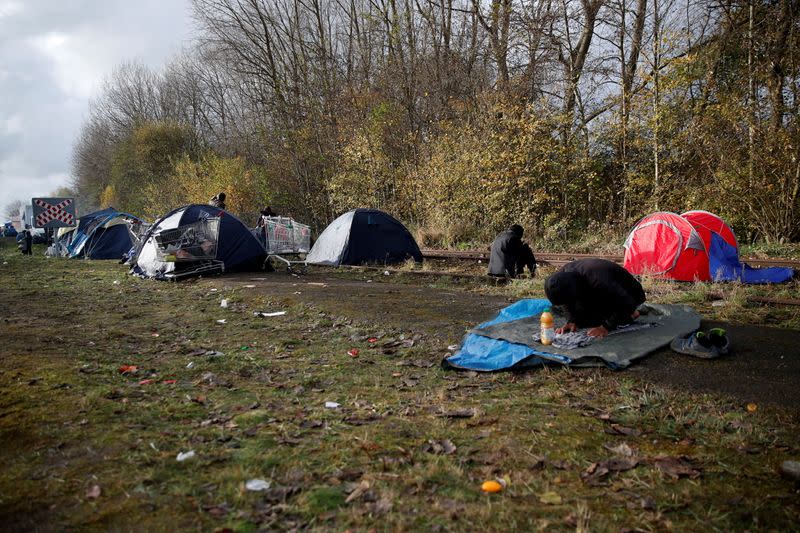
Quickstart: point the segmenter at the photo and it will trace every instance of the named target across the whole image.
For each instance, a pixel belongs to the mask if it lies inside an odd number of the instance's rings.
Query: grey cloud
[[[0,0],[0,140],[0,207],[17,198],[26,200],[32,196],[45,195],[56,187],[67,184],[72,147],[87,112],[89,99],[97,95],[104,77],[109,76],[115,66],[127,60],[137,60],[153,68],[161,67],[188,42],[190,35],[189,0],[144,0],[137,2],[126,1],[81,0],[65,2],[20,0],[18,9],[8,9],[9,1]]]

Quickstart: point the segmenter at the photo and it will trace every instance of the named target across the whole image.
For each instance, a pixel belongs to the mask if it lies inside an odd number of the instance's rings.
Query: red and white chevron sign
[[[75,225],[75,207],[73,198],[32,198],[34,226],[38,228],[49,227],[70,227]]]

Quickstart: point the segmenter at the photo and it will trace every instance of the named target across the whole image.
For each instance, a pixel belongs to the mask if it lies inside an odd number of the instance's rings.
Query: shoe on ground
[[[705,359],[712,359],[720,356],[720,352],[712,342],[709,336],[705,332],[699,331],[695,331],[685,336],[679,336],[673,339],[670,345],[671,349],[675,352]]]
[[[728,355],[730,348],[730,340],[723,328],[714,328],[708,331],[708,336],[712,345],[716,347],[720,355]]]

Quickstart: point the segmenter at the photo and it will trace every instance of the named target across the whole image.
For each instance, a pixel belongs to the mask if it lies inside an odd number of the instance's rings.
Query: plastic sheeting
[[[552,304],[546,299],[526,299],[517,302],[501,310],[497,317],[478,326],[466,335],[459,350],[445,361],[446,366],[481,371],[492,371],[554,363],[576,366],[607,366],[617,369],[626,368],[632,361],[667,345],[675,336],[684,335],[699,328],[701,317],[688,306],[646,304],[648,312],[637,321],[653,323],[655,327],[622,333],[598,340],[588,346],[570,350],[544,346],[533,341],[533,333],[538,331],[538,315]]]

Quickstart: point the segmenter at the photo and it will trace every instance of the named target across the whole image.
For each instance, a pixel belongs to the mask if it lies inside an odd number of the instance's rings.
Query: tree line
[[[228,193],[232,211],[254,219],[260,206],[270,204],[319,230],[337,214],[360,205],[380,208],[421,229],[438,244],[485,239],[515,221],[536,235],[573,234],[601,226],[625,227],[652,210],[709,209],[728,219],[743,237],[773,241],[800,239],[800,138],[798,134],[799,0],[191,0],[198,35],[190,48],[156,71],[132,62],[118,66],[91,107],[73,153],[74,188],[87,205],[109,205],[151,218],[186,202],[203,202],[222,189]]]

